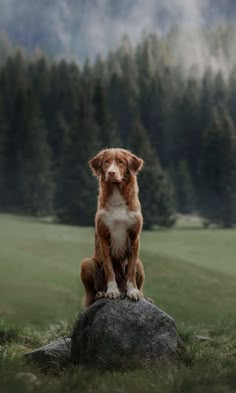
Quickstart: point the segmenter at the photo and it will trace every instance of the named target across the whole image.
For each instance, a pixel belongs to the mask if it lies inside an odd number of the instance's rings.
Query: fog
[[[216,1],[210,0],[171,0],[167,1],[161,0],[76,0],[46,0],[36,3],[31,0],[0,0],[1,11],[0,20],[0,30],[6,31],[12,40],[31,49],[36,47],[40,47],[57,55],[82,61],[87,57],[94,59],[98,53],[105,56],[110,49],[114,50],[118,45],[123,35],[127,34],[134,44],[138,42],[144,33],[156,32],[160,35],[167,33],[173,25],[183,28],[185,33],[179,35],[179,39],[175,46],[175,54],[179,61],[184,63],[187,68],[196,63],[202,68],[209,65],[214,69],[226,69],[229,65],[218,48],[217,54],[212,54],[206,41],[200,33],[201,28],[211,27],[216,23],[228,23],[229,16],[234,17],[236,5],[229,0]],[[235,52],[231,57],[235,59]]]

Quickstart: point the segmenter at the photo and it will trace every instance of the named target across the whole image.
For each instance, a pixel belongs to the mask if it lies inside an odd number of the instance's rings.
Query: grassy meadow
[[[0,392],[22,392],[33,387],[23,381],[15,381],[13,377],[17,371],[32,371],[39,376],[40,384],[33,388],[38,391],[53,392],[96,391],[100,392],[117,391],[155,392],[159,391],[174,392],[235,392],[236,355],[236,230],[203,229],[198,226],[191,228],[183,226],[170,230],[143,231],[141,243],[141,257],[145,266],[146,278],[144,294],[154,299],[155,303],[175,318],[179,332],[188,350],[191,366],[164,368],[161,373],[157,370],[142,370],[123,373],[108,373],[103,375],[85,370],[68,370],[58,378],[45,376],[20,360],[23,353],[68,332],[75,317],[80,312],[83,292],[79,277],[79,267],[81,259],[92,254],[94,229],[57,225],[26,217],[10,215],[0,215],[0,321]],[[209,341],[198,343],[193,339],[196,334],[203,334],[210,337]]]

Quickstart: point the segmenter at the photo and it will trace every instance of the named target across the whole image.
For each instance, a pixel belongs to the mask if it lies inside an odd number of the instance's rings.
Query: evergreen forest
[[[230,67],[217,67],[205,61],[203,66],[193,65],[187,69],[179,60],[174,49],[178,34],[174,30],[161,37],[156,34],[146,34],[136,46],[125,36],[117,49],[108,53],[106,57],[98,56],[95,62],[87,60],[82,64],[63,59],[52,60],[40,52],[29,55],[19,48],[13,48],[2,36],[0,43],[0,211],[40,216],[54,216],[60,222],[77,225],[93,225],[97,194],[97,181],[92,175],[87,163],[92,156],[105,147],[121,147],[129,149],[144,159],[145,165],[138,178],[145,228],[149,229],[156,225],[171,227],[175,222],[177,212],[185,214],[200,214],[206,221],[230,229],[236,222],[236,69],[231,60],[232,38],[236,33],[231,26],[203,32],[215,59],[224,58]],[[219,47],[224,49],[224,53],[219,54]]]

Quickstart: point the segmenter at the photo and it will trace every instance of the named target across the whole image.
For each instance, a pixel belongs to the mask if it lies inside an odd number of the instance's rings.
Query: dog
[[[139,300],[143,295],[142,290],[145,276],[142,263],[139,258],[140,234],[142,229],[143,221],[140,202],[138,196],[138,188],[136,176],[143,166],[143,160],[127,150],[119,148],[109,148],[101,151],[89,161],[89,165],[94,175],[98,177],[99,181],[99,189],[98,204],[95,219],[95,249],[93,257],[84,259],[81,263],[81,279],[85,288],[84,306],[87,307],[93,303],[96,299],[103,296],[112,299],[120,297],[121,293],[125,292],[128,297],[133,300]]]

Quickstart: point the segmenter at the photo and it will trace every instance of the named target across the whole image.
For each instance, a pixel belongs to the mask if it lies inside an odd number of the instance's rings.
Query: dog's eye
[[[124,164],[124,161],[120,160],[117,162],[120,164]]]
[[[109,162],[109,160],[104,160],[104,164],[108,164]]]

